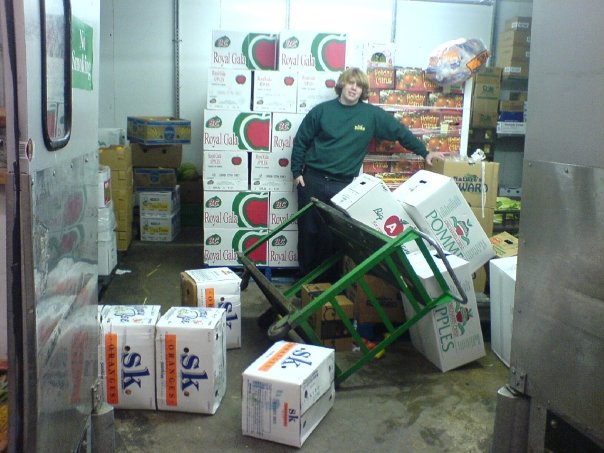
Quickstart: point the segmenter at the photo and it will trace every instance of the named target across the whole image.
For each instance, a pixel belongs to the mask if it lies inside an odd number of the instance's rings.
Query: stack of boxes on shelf
[[[180,233],[180,194],[177,182],[177,169],[180,165],[182,157],[182,144],[190,143],[191,135],[190,121],[171,117],[128,117],[127,137],[131,142],[135,199],[135,205],[139,210],[139,227],[141,240],[147,241],[170,242]]]
[[[132,156],[130,147],[121,145],[114,145],[107,147],[99,148],[99,161],[101,165],[108,166],[111,170],[111,197],[116,223],[117,251],[127,251],[132,241],[133,234],[132,230],[133,214],[133,179]]]
[[[501,68],[495,67],[483,67],[474,77],[473,84],[472,99],[471,128],[469,140],[469,151],[479,147],[484,151],[487,158],[491,160],[494,154],[494,149],[495,131],[498,119],[498,112],[501,87]]]
[[[531,18],[517,16],[506,21],[504,30],[498,36],[496,59],[497,66],[501,67],[503,72],[503,78],[528,79],[528,74],[530,58]],[[502,98],[499,105],[499,120],[497,127],[497,133],[521,134],[525,133],[527,97],[527,90],[511,91]]]
[[[497,41],[496,60],[496,66],[502,68],[504,77],[528,78],[530,51],[531,29],[531,17],[524,17],[516,16],[506,21],[504,27],[503,31],[499,33]]]
[[[463,90],[461,85],[447,86],[446,90],[425,77],[422,68],[393,67],[392,58],[362,58],[368,63],[367,72],[369,80],[369,102],[380,106],[391,113],[425,143],[428,151],[439,151],[452,154],[460,154],[463,102]],[[415,173],[424,168],[424,162],[422,158],[405,149],[398,142],[378,141],[370,148],[364,163],[363,171],[383,179],[389,187],[395,188]],[[378,50],[375,45],[367,45],[362,53],[376,55],[389,55],[392,51],[386,47]]]
[[[111,168],[105,165],[100,165],[98,173],[98,189],[97,193],[98,233],[98,259],[97,264],[99,277],[109,275],[117,264],[117,238],[114,232],[115,226],[115,216],[111,196]]]
[[[293,139],[304,116],[314,105],[334,97],[338,71],[344,69],[346,35],[286,30],[279,34],[234,32],[215,29],[212,39],[212,66],[208,71],[208,97],[204,116],[203,153],[204,264],[212,266],[239,266],[235,252],[245,250],[265,234],[291,217],[298,209],[290,165]],[[293,223],[249,256],[257,265],[278,268],[297,267],[297,225]]]

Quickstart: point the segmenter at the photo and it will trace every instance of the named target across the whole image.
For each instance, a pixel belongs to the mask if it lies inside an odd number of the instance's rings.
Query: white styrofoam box
[[[282,152],[260,153],[252,153],[251,160],[251,167],[250,186],[251,190],[270,191],[291,191],[293,188],[293,176],[291,170],[291,151],[280,151]]]
[[[346,58],[346,42],[347,38],[346,34],[332,33],[303,30],[284,30],[280,33],[279,54],[279,69],[293,68],[304,70],[329,71],[334,72],[343,71],[346,66],[345,62]]]
[[[106,240],[101,240],[100,237],[97,241],[98,257],[97,261],[98,275],[103,276],[110,275],[113,270],[117,265],[118,262],[117,257],[117,236],[115,232],[111,231]]]
[[[125,145],[126,141],[126,134],[124,128],[99,128],[98,133],[98,141],[100,147],[107,147],[119,145]]]
[[[277,56],[278,34],[262,32],[258,32],[228,31],[219,29],[212,32],[212,53],[211,66],[218,67],[249,69],[274,70],[278,68]]]
[[[212,150],[231,151],[245,151],[270,152],[271,122],[271,114],[267,112],[250,112],[230,110],[206,110],[204,112],[204,123],[203,146],[204,151]]]
[[[286,70],[276,71],[254,71],[254,78],[252,104],[252,110],[256,112],[283,112],[296,113],[297,91],[298,79],[296,70]]]
[[[224,309],[199,307],[171,307],[157,322],[156,344],[157,358],[156,368],[157,409],[162,410],[211,414],[216,412],[225,394],[227,366],[226,359],[226,340],[225,331],[226,313]]]
[[[308,113],[313,107],[325,101],[333,99],[337,97],[335,89],[339,76],[339,72],[319,71],[299,71],[298,76],[297,113],[302,114]]]
[[[279,191],[272,191],[270,194],[268,228],[272,230],[273,229],[288,221],[298,210],[298,206],[297,191],[287,191],[283,192]],[[298,230],[298,224],[297,220],[289,224],[284,230]]]
[[[155,354],[155,327],[160,315],[160,305],[105,305],[102,313],[100,350],[99,359],[99,374],[107,403],[121,409],[156,409],[155,378],[156,359]]]
[[[106,206],[97,208],[98,219],[97,226],[97,236],[99,241],[111,241],[111,236],[115,236],[116,219],[114,209],[113,201],[109,201],[109,202]]]
[[[300,447],[311,432],[333,404],[333,388],[335,372],[335,354],[333,349],[318,346],[281,341],[275,343],[243,372],[242,397],[242,434]],[[322,408],[321,397],[327,394],[330,402],[313,417],[310,429],[302,423],[305,414],[319,403]]]
[[[111,168],[107,166],[103,165],[99,165],[98,176],[97,207],[100,208],[107,206],[111,200]]]
[[[206,109],[220,109],[229,110],[246,111],[251,109],[252,83],[252,73],[250,70],[212,67],[208,69],[207,100]]]
[[[445,253],[450,253],[458,256],[469,262],[470,272],[474,272],[491,259],[494,255],[492,244],[455,182],[453,178],[421,169],[392,192],[396,200],[401,204],[420,230],[429,235],[441,246]]]
[[[268,224],[269,200],[269,192],[237,191],[204,191],[204,203],[203,222],[205,227],[210,226],[220,228],[266,228]]]
[[[277,268],[283,268],[298,267],[299,263],[298,258],[298,252],[297,248],[298,242],[298,230],[283,230],[269,240],[268,251],[268,265]]]
[[[493,259],[489,263],[490,277],[489,275],[490,287],[490,316],[491,338],[491,349],[502,361],[505,365],[510,366],[511,348],[513,325],[513,318],[517,263],[517,256]]]
[[[144,217],[171,217],[176,211],[180,210],[180,186],[177,185],[174,190],[139,191],[138,193],[140,210],[140,215]]]
[[[204,227],[204,264],[210,266],[241,266],[237,256],[237,251],[245,251],[269,232],[265,229],[250,229],[242,228],[238,229],[228,228],[224,228]],[[258,265],[267,265],[268,243],[265,242],[250,254],[248,257]]]
[[[391,237],[396,237],[409,228],[417,228],[414,222],[401,205],[396,200],[390,190],[382,180],[369,174],[361,174],[341,191],[331,198],[331,202],[344,210],[353,218],[366,225]],[[418,245],[413,241],[403,244],[403,250],[408,253],[418,250]]]
[[[245,151],[204,151],[203,156],[203,190],[244,191],[249,189],[248,174],[248,153]]]
[[[485,355],[485,350],[480,322],[470,269],[466,261],[454,255],[448,255],[447,259],[467,297],[467,301],[465,305],[455,301],[440,306],[434,309],[409,329],[412,342],[415,348],[440,369],[444,372],[458,367],[478,359]],[[420,251],[409,255],[409,260],[415,272],[421,280],[430,297],[438,297],[442,292],[433,273]],[[434,261],[454,295],[460,296],[443,262],[434,253]],[[407,319],[411,318],[415,313],[408,299],[402,294],[404,308]]]
[[[148,217],[140,213],[140,237],[142,241],[167,242],[173,241],[179,233],[181,225],[180,216],[180,210],[167,217]]]
[[[227,349],[237,348],[241,347],[241,299],[240,292],[241,278],[228,267],[220,267],[216,268],[208,268],[183,271],[191,281],[194,286],[196,305],[203,307],[214,307],[226,309],[226,339]]]
[[[291,152],[293,148],[293,141],[300,125],[305,115],[297,113],[285,113],[275,112],[272,116],[272,128],[271,151],[276,152],[283,151],[287,151]]]

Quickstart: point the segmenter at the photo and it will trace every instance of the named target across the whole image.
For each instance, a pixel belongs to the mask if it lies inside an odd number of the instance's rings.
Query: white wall
[[[488,44],[493,23],[484,13],[486,7],[482,5],[465,5],[403,0],[262,0],[179,0],[180,20],[180,117],[190,119],[192,123],[192,144],[184,146],[183,161],[190,162],[201,168],[203,111],[206,101],[207,70],[210,62],[211,34],[213,29],[271,32],[278,32],[283,29],[304,29],[347,33],[351,49],[360,42],[392,42],[395,35],[397,45],[404,49],[395,62],[400,65],[420,66],[428,57],[435,44],[460,37],[480,37]],[[99,128],[125,128],[127,115],[175,115],[174,58],[174,2],[167,0],[102,0],[101,9],[100,109]],[[498,4],[512,3],[509,16],[516,15],[527,5],[532,6],[532,0],[498,0]],[[480,13],[465,15],[464,8]],[[507,13],[509,8],[497,6]],[[412,35],[412,40],[400,38]]]

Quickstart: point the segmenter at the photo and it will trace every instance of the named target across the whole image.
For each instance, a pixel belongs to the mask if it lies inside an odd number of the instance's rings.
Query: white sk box
[[[119,409],[156,409],[155,388],[155,327],[160,315],[160,305],[105,305],[102,313],[101,330],[101,339],[99,359],[99,374],[106,402]]]
[[[279,341],[250,365],[243,373],[242,396],[242,433],[246,435],[294,446],[300,447],[333,405],[334,397],[335,354],[333,349],[323,347],[283,341]]]
[[[510,366],[513,319],[515,291],[517,262],[517,256],[513,256],[498,259],[494,259],[489,262],[490,277],[490,311],[491,345],[492,351],[500,358],[505,365]]]
[[[332,203],[346,211],[353,218],[366,225],[391,237],[395,237],[412,227],[417,229],[415,223],[393,196],[390,190],[382,180],[369,174],[361,174],[341,191],[331,198]],[[407,253],[419,250],[416,242],[412,241],[403,245],[403,250]]]
[[[472,279],[468,264],[465,260],[450,254],[447,259],[467,297],[467,301],[465,305],[455,301],[440,306],[434,309],[409,329],[412,342],[415,348],[440,369],[444,372],[458,367],[483,357],[485,353],[483,338]],[[435,297],[441,294],[441,290],[432,271],[420,251],[408,256],[410,263],[430,296]],[[434,256],[434,260],[453,294],[459,297],[459,293],[453,283],[442,260]],[[416,314],[406,296],[402,293],[404,310],[408,320]]]
[[[217,268],[212,268],[189,270],[184,271],[186,279],[183,285],[191,286],[190,290],[195,292],[196,305],[200,307],[222,308],[226,310],[226,349],[241,348],[241,294],[240,290],[241,282],[241,278],[228,267],[219,267]]]
[[[226,313],[224,309],[196,307],[172,307],[158,320],[156,337],[157,365],[157,408],[161,410],[213,414],[217,411],[226,390],[226,346],[225,331]]]
[[[393,195],[414,221],[420,230],[434,238],[446,253],[451,253],[468,261],[471,273],[477,270],[494,256],[493,248],[488,237],[452,178],[421,169],[393,191]]]

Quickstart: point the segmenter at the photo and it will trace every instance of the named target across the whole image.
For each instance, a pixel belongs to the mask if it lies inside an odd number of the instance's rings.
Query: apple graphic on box
[[[336,85],[336,83],[334,79],[329,79],[325,81],[325,86],[328,88],[334,88]]]
[[[285,158],[281,158],[278,160],[278,164],[282,167],[286,167],[289,163],[289,159]]]
[[[292,86],[294,82],[294,78],[290,76],[286,76],[284,79],[284,82],[286,86]]]
[[[237,84],[239,84],[241,85],[245,83],[247,79],[246,78],[245,76],[240,74],[241,75],[237,75],[235,79]]]
[[[242,158],[239,156],[235,156],[231,158],[231,160],[232,164],[236,166],[241,165],[242,162]]]

